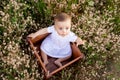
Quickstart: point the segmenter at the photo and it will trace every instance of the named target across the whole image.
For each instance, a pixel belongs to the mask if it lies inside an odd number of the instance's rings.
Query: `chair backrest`
[[[42,42],[50,33],[46,33],[46,34],[39,35],[34,38],[35,39],[29,38],[32,44],[35,45],[33,44],[38,44]],[[71,45],[73,56],[71,57],[76,58],[78,57],[81,56],[81,53],[79,49],[74,42],[69,43],[71,44]]]
[[[48,33],[40,35],[37,36],[33,39],[31,39],[32,43],[34,44],[41,41],[45,39],[45,37],[46,37],[51,33]]]

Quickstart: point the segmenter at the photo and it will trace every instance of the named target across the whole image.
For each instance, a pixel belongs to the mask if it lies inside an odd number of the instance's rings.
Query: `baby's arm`
[[[75,42],[77,43],[77,47],[79,45],[84,45],[85,43],[85,41],[78,37]]]
[[[47,33],[48,33],[48,32],[47,28],[42,28],[44,29],[41,29],[34,33],[32,33],[29,35],[27,36],[30,37],[35,38],[36,36],[41,35]]]

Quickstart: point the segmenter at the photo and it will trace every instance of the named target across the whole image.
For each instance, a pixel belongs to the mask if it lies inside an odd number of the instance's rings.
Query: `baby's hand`
[[[84,45],[86,41],[84,40],[80,43],[83,45]]]
[[[83,41],[79,42],[77,42],[77,46],[82,45],[84,45],[86,43]]]
[[[85,40],[81,40],[79,37],[76,41],[77,42],[77,46],[80,45],[84,45],[86,41]]]

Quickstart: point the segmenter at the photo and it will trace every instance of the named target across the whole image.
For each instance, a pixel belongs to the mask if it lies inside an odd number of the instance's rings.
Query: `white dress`
[[[71,55],[72,54],[71,45],[70,47],[70,42],[76,42],[74,41],[78,38],[77,37],[73,32],[71,32],[67,35],[64,37],[60,36],[56,31],[54,27],[54,25],[47,28],[49,33],[52,33],[46,37],[42,43],[40,47],[43,52],[49,56],[56,58],[64,58]]]

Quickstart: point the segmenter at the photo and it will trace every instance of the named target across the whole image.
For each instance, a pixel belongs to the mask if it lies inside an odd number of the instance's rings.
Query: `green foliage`
[[[5,30],[6,29],[2,26],[0,26],[0,36],[4,34],[3,33]]]
[[[0,61],[0,69],[1,67],[0,71],[0,75],[6,76],[5,77],[7,78],[5,79],[11,80],[15,80],[15,76],[16,76],[19,74],[15,69],[14,70],[12,66],[8,65],[1,60]],[[0,77],[1,79],[1,76]]]
[[[90,0],[89,2],[88,0],[88,5],[90,6],[94,6],[94,1]]]
[[[5,30],[6,29],[2,26],[0,26],[0,46],[2,44],[3,40],[3,35],[5,34],[3,34]]]
[[[113,20],[113,21],[115,25],[113,27],[113,32],[116,34],[120,35],[120,16],[116,16]]]
[[[106,50],[108,50],[108,51],[112,48],[113,44],[112,42],[108,43],[106,46]]]

